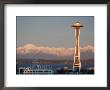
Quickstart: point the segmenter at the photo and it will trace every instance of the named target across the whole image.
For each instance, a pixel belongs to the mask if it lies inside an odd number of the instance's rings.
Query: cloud
[[[30,44],[26,44],[26,45],[18,47],[17,47],[16,51],[17,49],[17,57],[20,58],[38,58],[36,59],[40,58],[53,59],[68,58],[68,59],[73,58],[74,54],[74,48],[61,48],[49,47],[36,45]],[[88,58],[86,57],[90,58],[94,57],[93,53],[94,55],[94,47],[89,45],[88,45],[84,47],[82,47],[80,48],[81,52],[81,57],[83,55],[84,58]]]

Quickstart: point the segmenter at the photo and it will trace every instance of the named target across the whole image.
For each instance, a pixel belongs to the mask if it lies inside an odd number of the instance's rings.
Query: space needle
[[[72,29],[73,27],[75,31],[75,48],[74,57],[73,68],[73,72],[79,73],[81,69],[81,65],[80,56],[80,28],[84,26],[82,25],[81,25],[79,21],[75,23],[72,25]]]

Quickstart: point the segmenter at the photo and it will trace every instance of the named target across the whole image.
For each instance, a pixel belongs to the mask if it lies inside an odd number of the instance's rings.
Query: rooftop
[[[71,26],[74,27],[83,27],[82,23],[81,25],[79,21],[76,22],[76,23]]]

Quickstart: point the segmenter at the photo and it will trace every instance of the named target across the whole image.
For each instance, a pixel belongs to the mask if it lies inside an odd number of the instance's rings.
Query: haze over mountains
[[[67,59],[69,60],[73,60],[74,52],[74,48],[65,48],[61,47],[61,48],[50,47],[42,46],[31,44],[26,44],[24,45],[19,47],[18,46],[16,50],[17,52],[17,59],[39,59],[54,60],[63,60]],[[80,48],[81,54],[81,59],[94,59],[94,47],[90,45],[86,45],[88,46],[82,47]]]

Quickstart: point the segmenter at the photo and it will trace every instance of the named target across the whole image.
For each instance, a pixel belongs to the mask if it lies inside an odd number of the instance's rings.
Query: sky
[[[16,22],[17,42],[17,47],[27,44],[32,44],[44,46],[59,48],[60,47],[69,48],[73,48],[75,43],[74,44],[75,30],[70,26],[73,24],[78,21],[80,21],[80,22],[84,27],[81,28],[80,37],[80,46],[82,47],[88,45],[90,45],[94,47],[94,17],[92,16],[17,16],[16,18]]]

